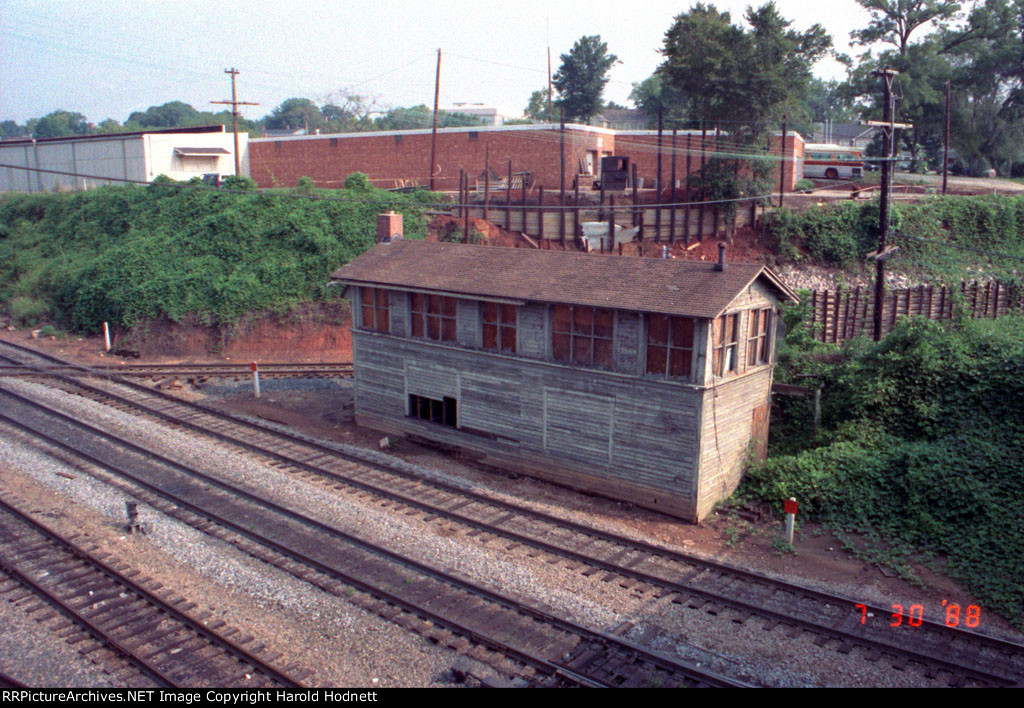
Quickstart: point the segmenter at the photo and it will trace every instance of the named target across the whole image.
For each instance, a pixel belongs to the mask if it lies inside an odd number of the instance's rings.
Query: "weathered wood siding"
[[[521,356],[533,359],[547,359],[548,332],[547,321],[548,306],[543,304],[531,304],[518,308],[517,341],[517,353]]]
[[[695,518],[697,444],[702,393],[694,386],[583,369],[359,331],[353,331],[357,422],[391,432],[413,434],[482,453],[493,463],[515,467],[577,487],[625,498],[689,518]],[[440,399],[447,395],[458,400],[459,430],[408,417],[407,404],[409,393]]]
[[[754,409],[769,401],[773,370],[771,366],[762,366],[746,374],[720,381],[716,386],[705,390],[701,415],[699,494],[697,509],[698,520],[705,518],[716,503],[730,495],[738,485],[746,464],[752,439]]]
[[[640,372],[641,359],[640,338],[643,332],[641,313],[617,312],[616,335],[614,345],[614,363],[616,371],[629,374],[636,374]]]
[[[410,312],[407,293],[392,290],[388,291],[389,305],[389,324],[390,332],[397,336],[405,336],[410,326]]]
[[[481,320],[480,303],[476,300],[468,300],[460,299],[457,303],[457,327],[456,334],[458,343],[462,346],[473,348],[481,347]]]

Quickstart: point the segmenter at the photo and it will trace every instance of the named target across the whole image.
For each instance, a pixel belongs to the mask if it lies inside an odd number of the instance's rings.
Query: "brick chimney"
[[[377,243],[388,243],[397,238],[402,238],[403,234],[403,215],[390,210],[389,212],[377,215]]]

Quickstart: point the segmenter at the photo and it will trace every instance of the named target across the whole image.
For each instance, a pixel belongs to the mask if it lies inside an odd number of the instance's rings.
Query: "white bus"
[[[862,177],[864,165],[860,148],[844,147],[833,144],[806,144],[805,149],[803,172],[804,178],[846,179]]]

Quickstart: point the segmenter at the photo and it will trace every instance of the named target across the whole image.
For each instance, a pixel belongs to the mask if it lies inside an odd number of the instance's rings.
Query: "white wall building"
[[[497,126],[503,124],[507,118],[499,113],[497,108],[480,103],[458,102],[448,107],[440,108],[441,111],[452,113],[458,113],[479,118],[484,124]]]
[[[106,184],[122,184],[126,181],[149,182],[161,174],[176,180],[186,180],[208,174],[234,175],[234,135],[221,126],[210,126],[128,133],[38,139],[24,138],[0,141],[0,191],[47,192],[87,189]],[[249,176],[248,133],[238,135],[241,176]]]

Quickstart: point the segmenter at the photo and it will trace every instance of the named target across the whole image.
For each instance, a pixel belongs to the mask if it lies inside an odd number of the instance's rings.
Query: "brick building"
[[[250,173],[261,187],[291,187],[303,176],[309,176],[321,187],[338,188],[349,174],[363,171],[377,186],[390,187],[415,183],[426,187],[430,179],[431,129],[281,137],[250,140]],[[438,129],[436,141],[435,189],[457,190],[460,170],[470,173],[471,186],[482,179],[488,162],[494,178],[505,176],[511,159],[513,172],[530,172],[532,184],[555,190],[559,188],[561,131],[558,125],[538,124],[507,126],[480,126]],[[649,186],[655,184],[657,159],[657,130],[619,131],[569,123],[564,135],[566,188],[570,190],[574,174],[598,174],[601,156],[626,155],[638,165],[638,176]],[[699,170],[702,150],[700,131],[678,131],[676,142],[677,180],[686,180],[686,154],[690,154],[690,172]],[[789,191],[799,178],[804,140],[796,133],[788,133],[784,153],[785,185]],[[662,142],[662,181],[667,187],[670,183],[671,131],[664,131]],[[728,135],[709,133],[704,140],[703,153],[709,159],[718,147],[726,153]],[[779,155],[781,136],[773,136],[772,155]]]
[[[344,285],[354,304],[353,343],[356,423],[385,432],[418,436],[475,453],[486,462],[698,521],[737,487],[751,446],[762,456],[765,451],[779,302],[797,299],[771,270],[761,265],[621,257],[399,240],[379,244],[332,274]]]

